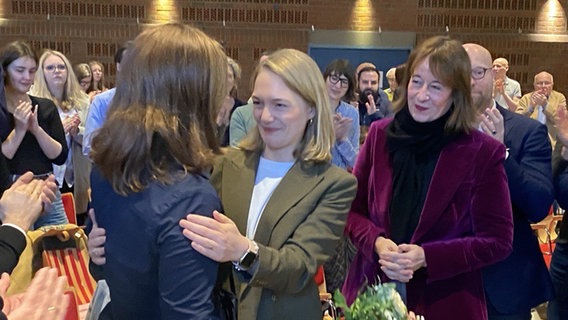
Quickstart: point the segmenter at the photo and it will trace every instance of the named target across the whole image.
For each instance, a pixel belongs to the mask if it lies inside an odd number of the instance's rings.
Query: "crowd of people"
[[[438,36],[420,42],[403,65],[395,66],[385,74],[390,87],[381,90],[381,72],[369,61],[355,68],[347,59],[332,60],[322,72],[307,54],[292,48],[263,53],[252,75],[252,93],[245,103],[236,95],[241,73],[238,63],[226,55],[221,45],[196,27],[175,23],[150,27],[118,49],[115,59],[117,73],[115,89],[105,87],[103,64],[93,61],[72,66],[63,53],[46,49],[39,58],[26,42],[11,42],[0,51],[2,70],[0,183],[3,193],[0,203],[0,273],[1,319],[62,319],[68,301],[63,295],[65,279],[52,270],[42,269],[22,296],[6,296],[9,277],[25,247],[25,232],[46,225],[67,223],[61,200],[61,192],[74,192],[77,212],[88,213],[90,273],[108,284],[110,299],[99,319],[218,319],[222,313],[212,297],[222,288],[233,291],[240,319],[322,319],[322,310],[314,275],[322,266],[329,291],[340,289],[349,305],[368,284],[392,281],[414,319],[414,312],[428,319],[531,319],[531,308],[548,301],[548,320],[568,319],[568,222],[564,219],[549,272],[530,224],[544,219],[553,206],[568,207],[568,113],[565,96],[553,89],[553,76],[544,70],[535,75],[533,92],[522,95],[519,83],[507,77],[508,63],[503,57],[493,60],[489,51],[481,45]]]

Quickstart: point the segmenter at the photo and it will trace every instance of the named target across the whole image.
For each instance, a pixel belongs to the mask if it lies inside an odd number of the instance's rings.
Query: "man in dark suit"
[[[568,214],[565,212],[561,224],[561,229],[556,241],[556,246],[554,250],[550,267],[550,272],[555,290],[555,299],[549,302],[547,310],[547,319],[552,320],[557,320],[568,319]],[[558,140],[553,153],[553,177],[556,199],[561,208],[568,209],[568,147],[568,111],[563,109],[559,109],[556,116],[556,124],[558,127]]]
[[[506,171],[512,204],[514,228],[513,251],[507,259],[485,268],[483,274],[489,319],[498,320],[524,319],[529,320],[531,316],[531,308],[551,299],[553,296],[551,280],[538,245],[538,241],[531,228],[530,224],[545,218],[553,201],[553,192],[551,165],[551,149],[546,127],[531,119],[512,113],[495,103],[492,97],[493,84],[492,61],[490,52],[478,44],[464,44],[472,64],[472,89],[473,105],[480,116],[479,129],[506,145],[507,149],[506,159],[504,165]]]

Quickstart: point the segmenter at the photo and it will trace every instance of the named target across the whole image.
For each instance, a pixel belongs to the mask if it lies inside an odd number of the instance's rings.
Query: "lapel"
[[[471,171],[474,164],[475,155],[480,147],[480,141],[473,142],[470,134],[464,138],[458,138],[458,141],[452,143],[442,150],[433,174],[419,222],[412,238],[412,243],[420,243],[420,239],[431,229],[435,229],[435,225],[452,200],[457,189],[461,186],[462,182]]]
[[[274,191],[264,209],[261,217],[258,223],[257,230],[255,236],[255,240],[261,244],[268,245],[275,226],[290,209],[304,198],[323,178],[319,173],[318,167],[310,164],[303,164],[297,161],[283,178],[280,183]],[[317,205],[314,202],[313,206]]]
[[[248,213],[259,159],[259,153],[251,153],[245,152],[238,155],[240,156],[228,158],[231,160],[224,164],[223,171],[221,196],[225,211],[237,226],[242,235],[246,235]]]
[[[503,141],[506,146],[507,147],[511,147],[511,143],[518,140],[513,137],[512,130],[515,126],[517,123],[514,119],[511,112],[505,109],[499,105],[497,103],[497,108],[503,117],[504,125],[504,141]],[[512,148],[515,149],[516,151],[516,148]]]

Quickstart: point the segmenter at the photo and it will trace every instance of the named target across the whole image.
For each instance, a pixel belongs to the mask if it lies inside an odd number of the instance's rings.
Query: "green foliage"
[[[359,294],[351,306],[347,306],[345,298],[338,289],[334,294],[334,299],[336,306],[341,308],[344,312],[345,316],[345,320],[407,320],[407,309],[399,294],[395,289],[394,283],[386,283],[368,286],[365,292]]]

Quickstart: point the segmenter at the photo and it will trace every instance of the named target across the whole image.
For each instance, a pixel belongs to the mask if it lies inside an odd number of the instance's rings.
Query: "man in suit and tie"
[[[553,191],[551,167],[551,146],[548,139],[546,127],[536,121],[509,111],[496,103],[492,96],[493,89],[492,58],[488,50],[478,44],[464,44],[472,64],[472,91],[473,105],[479,113],[479,129],[506,145],[507,152],[504,164],[508,180],[513,211],[514,232],[513,251],[508,258],[484,269],[483,273],[489,320],[531,319],[531,308],[551,299],[553,295],[550,277],[539,248],[538,241],[529,224],[542,220],[547,215],[553,200]]]
[[[532,118],[547,126],[549,136],[553,149],[557,139],[557,132],[555,124],[555,118],[558,108],[566,108],[566,99],[563,94],[554,90],[553,89],[554,82],[553,77],[550,73],[543,71],[535,75],[534,80],[534,91],[525,95],[519,100],[517,108],[515,112]]]

